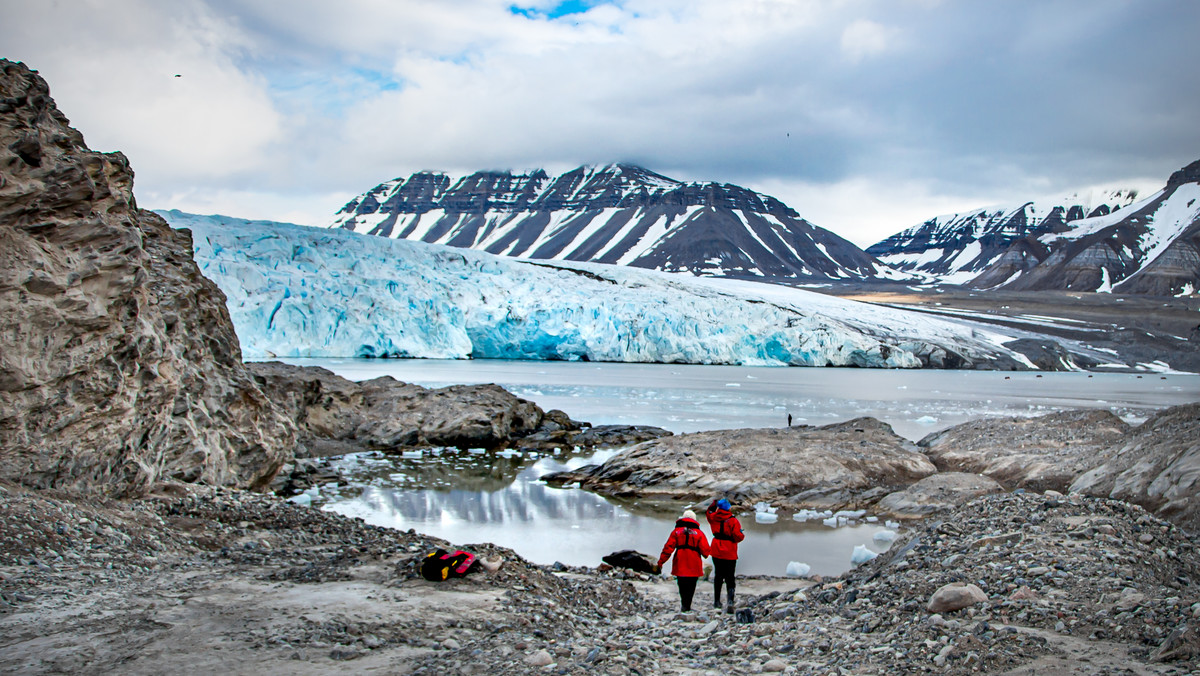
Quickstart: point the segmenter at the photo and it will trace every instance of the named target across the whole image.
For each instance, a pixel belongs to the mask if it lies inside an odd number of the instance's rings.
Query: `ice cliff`
[[[224,290],[244,354],[249,358],[316,357],[488,358],[722,364],[898,367],[987,365],[1002,368],[1029,368],[1031,362],[1002,344],[1027,336],[828,297],[805,291],[750,282],[704,279],[617,266],[578,263],[518,261],[464,249],[359,235],[352,232],[168,211],[160,213],[175,227],[192,229],[197,265]]]

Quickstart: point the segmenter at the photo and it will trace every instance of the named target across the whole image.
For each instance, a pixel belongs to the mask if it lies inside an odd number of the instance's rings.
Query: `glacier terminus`
[[[758,365],[1031,369],[1046,368],[1045,354],[1053,356],[1049,368],[1081,368],[1111,357],[1078,344],[1024,331],[839,299],[800,289],[740,280],[706,278],[594,263],[518,260],[466,249],[362,235],[344,230],[167,211],[160,212],[174,227],[191,229],[199,269],[222,289],[246,359],[285,357],[377,357],[453,359],[508,359]],[[1031,350],[1041,356],[1037,366],[1027,355]]]

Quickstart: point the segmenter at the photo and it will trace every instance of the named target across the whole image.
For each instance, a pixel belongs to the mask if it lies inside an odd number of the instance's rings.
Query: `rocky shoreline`
[[[695,613],[680,614],[671,580],[597,568],[535,565],[491,544],[450,544],[421,534],[385,529],[255,492],[178,485],[138,501],[90,499],[2,483],[0,498],[0,673],[162,673],[173,669],[303,673],[359,672],[520,674],[543,670],[548,673],[695,674],[779,672],[797,674],[864,673],[1187,674],[1200,667],[1200,541],[1135,505],[1115,500],[1025,492],[986,495],[912,529],[889,552],[835,579],[739,579],[739,609],[749,610],[753,620],[703,610],[712,590],[702,584]],[[461,546],[482,555],[505,557],[501,569],[436,584],[419,579],[416,564],[428,550]],[[929,604],[941,586],[972,583],[984,598],[959,610],[932,612]]]
[[[1072,492],[1120,499],[1140,505],[1194,532],[1200,530],[1200,402],[1163,409],[1134,429],[1107,411],[1066,411],[1035,418],[992,418],[965,423],[926,436],[915,444],[895,434],[888,425],[869,417],[823,426],[708,431],[662,438],[638,444],[604,463],[544,476],[548,484],[574,483],[602,494],[628,498],[694,502],[719,494],[746,509],[761,501],[788,510],[869,510],[880,516],[906,519],[921,518],[986,493],[1017,490]]]

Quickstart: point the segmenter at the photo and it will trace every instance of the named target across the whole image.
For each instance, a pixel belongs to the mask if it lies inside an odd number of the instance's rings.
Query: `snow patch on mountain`
[[[635,166],[617,165],[582,167],[553,178],[540,169],[518,175],[508,172],[479,172],[456,179],[444,174],[427,172],[385,182],[352,200],[341,209],[329,226],[366,234],[474,249],[499,255],[538,260],[595,262],[711,276],[805,279],[900,279],[914,282],[914,276],[887,268],[845,239],[811,224],[779,200],[735,185],[678,181]]]

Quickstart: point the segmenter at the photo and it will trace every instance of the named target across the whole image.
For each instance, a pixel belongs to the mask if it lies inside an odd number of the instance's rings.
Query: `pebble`
[[[543,666],[547,666],[554,663],[553,657],[545,650],[539,650],[532,653],[525,658],[525,663],[531,666],[539,667]]]

